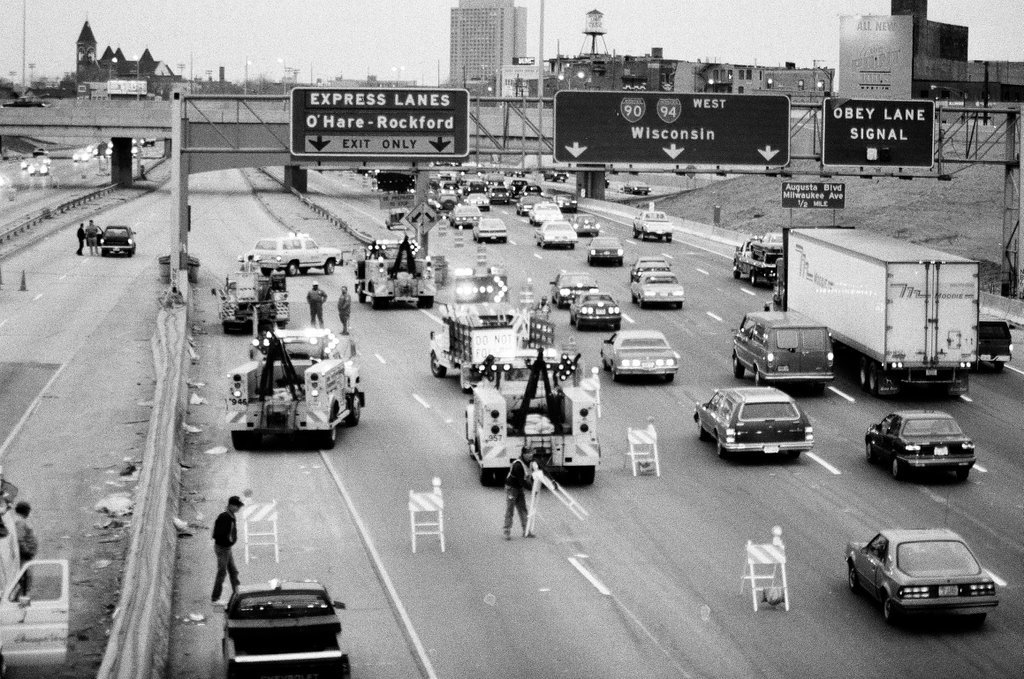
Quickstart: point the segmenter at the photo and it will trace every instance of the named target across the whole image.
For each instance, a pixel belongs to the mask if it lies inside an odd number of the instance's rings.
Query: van
[[[1013,351],[1012,338],[1008,322],[1001,320],[980,320],[978,327],[978,362],[985,361],[992,362],[995,371],[1002,371],[1005,363],[1011,360]]]
[[[804,383],[813,385],[819,391],[823,391],[825,384],[834,379],[833,366],[834,357],[830,335],[826,327],[797,312],[766,311],[746,314],[734,336],[732,360],[734,376],[741,379],[747,371],[752,373],[755,384],[761,386],[783,383]]]

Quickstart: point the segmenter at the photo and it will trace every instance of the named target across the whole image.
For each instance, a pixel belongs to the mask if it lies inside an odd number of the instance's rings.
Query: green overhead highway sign
[[[826,166],[909,167],[931,168],[933,164],[935,140],[935,103],[929,100],[884,100],[828,98],[823,103],[822,164]]]
[[[554,159],[559,162],[586,164],[644,164],[782,167],[790,162],[790,99],[782,95],[687,94],[674,92],[574,91],[557,91],[554,100]]]
[[[469,152],[469,92],[463,89],[391,88],[386,89],[297,87],[291,90],[290,153],[299,159],[328,160],[399,158],[409,160],[440,160],[466,158]]]

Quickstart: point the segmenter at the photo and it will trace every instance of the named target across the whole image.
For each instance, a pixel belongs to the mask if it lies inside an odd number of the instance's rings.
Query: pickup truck
[[[771,233],[760,237],[753,237],[747,240],[735,250],[733,261],[733,277],[737,279],[746,278],[750,281],[751,285],[757,285],[760,280],[771,286],[777,278],[777,263],[783,252],[782,233]]]
[[[646,210],[641,212],[634,218],[632,228],[633,238],[643,240],[654,238],[668,242],[672,242],[673,227],[666,214],[661,211]]]
[[[295,582],[273,580],[268,583],[240,586],[228,604],[224,624],[223,654],[226,679],[258,679],[276,677],[302,677],[306,679],[317,679],[331,677],[348,678],[350,674],[349,657],[340,649],[341,624],[336,611],[346,607],[343,603],[332,600],[322,585],[313,581]]]

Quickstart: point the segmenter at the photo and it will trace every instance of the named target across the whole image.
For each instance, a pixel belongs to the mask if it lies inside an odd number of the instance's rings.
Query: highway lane
[[[333,453],[358,508],[371,507],[363,516],[441,676],[475,676],[486,668],[499,676],[515,676],[525,661],[534,675],[566,668],[590,676],[611,676],[625,668],[640,676],[790,676],[900,673],[1011,676],[1021,656],[1013,646],[1020,609],[1012,594],[1021,577],[1012,513],[1015,496],[978,472],[967,485],[931,482],[896,484],[883,470],[865,465],[860,439],[865,424],[890,405],[862,395],[844,378],[835,386],[857,400],[853,403],[835,394],[800,399],[815,420],[819,454],[843,473],[837,475],[809,458],[794,463],[724,464],[697,438],[691,418],[693,400],[711,392],[710,385],[735,383],[728,362],[729,330],[743,308],[758,309],[766,291],[747,294],[730,276],[726,260],[683,243],[630,246],[670,251],[689,289],[683,311],[628,310],[639,322],[663,327],[689,363],[674,384],[614,384],[602,376],[604,465],[593,488],[570,489],[592,513],[586,525],[575,522],[548,496],[541,497],[540,539],[508,545],[498,539],[502,499],[499,491],[480,488],[461,435],[465,399],[454,380],[435,380],[427,369],[427,336],[436,323],[424,312],[407,308],[376,312],[359,305],[352,315],[370,401],[359,428],[344,432]],[[884,525],[940,524],[945,520],[964,533],[986,564],[1010,582],[1001,605],[981,631],[940,628],[891,631],[866,601],[849,601],[841,556],[842,543]],[[794,610],[752,613],[748,594],[738,594],[744,541],[768,539],[774,523],[783,525],[790,554]],[[413,558],[409,553],[404,497],[410,488],[426,489],[433,474],[442,475],[449,502],[449,551],[442,556],[428,546]],[[582,251],[535,253],[526,225],[512,224],[514,245],[487,247],[515,265],[513,276],[546,282],[557,268],[585,268]],[[655,417],[663,438],[663,478],[635,480],[620,468],[626,426],[642,424],[648,413]],[[992,539],[979,536],[974,527],[990,520],[976,505],[980,485],[996,484]],[[594,270],[620,300],[627,299],[623,269]],[[596,363],[596,346],[607,333],[573,333],[589,365]],[[579,562],[611,594],[603,594],[567,561],[580,553]],[[936,488],[963,508],[955,512],[935,501]],[[567,312],[558,311],[558,337],[568,337]],[[607,650],[625,648],[629,664],[619,665]],[[366,432],[374,432],[363,444],[347,447]],[[550,648],[552,635],[558,635],[562,648]],[[347,267],[333,278],[346,281]]]

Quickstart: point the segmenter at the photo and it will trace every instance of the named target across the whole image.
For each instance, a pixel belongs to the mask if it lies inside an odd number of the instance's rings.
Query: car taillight
[[[736,433],[735,429],[731,428],[727,428],[725,431],[726,441],[728,443],[735,443],[735,437]]]
[[[805,426],[805,441],[813,441],[813,427],[808,425],[809,426]]]
[[[769,364],[774,362],[775,358],[774,354],[773,352],[769,352],[766,357],[766,359]]]
[[[921,450],[921,446],[917,444],[907,444],[905,447],[905,451],[910,452],[918,452]]]
[[[827,354],[827,359],[830,365],[832,363],[834,359],[834,353],[830,351]]]
[[[919,599],[928,598],[930,595],[930,588],[927,586],[903,586],[898,589],[897,594],[899,598],[908,599]]]
[[[979,583],[970,584],[966,586],[966,594],[970,596],[991,595],[995,595],[996,591],[994,582],[983,582]]]
[[[975,449],[975,445],[973,442],[967,441],[962,443],[961,444],[961,448],[967,450],[971,450]]]

